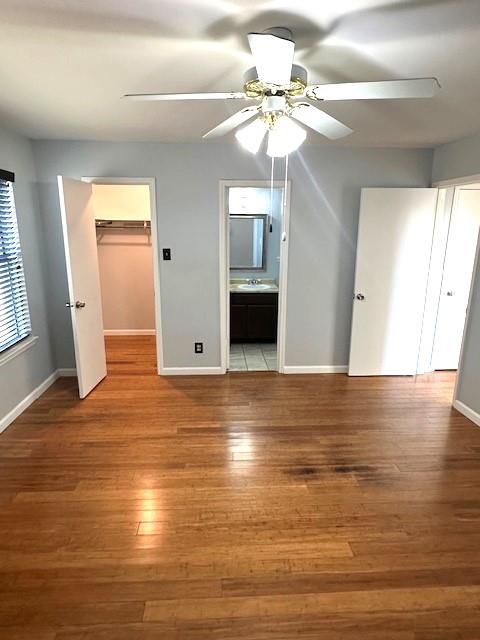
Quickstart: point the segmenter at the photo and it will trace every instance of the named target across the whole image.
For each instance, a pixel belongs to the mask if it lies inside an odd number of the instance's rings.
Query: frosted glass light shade
[[[274,126],[269,132],[267,154],[272,157],[283,157],[299,148],[306,138],[306,131],[287,116],[281,116],[277,121]]]
[[[253,154],[257,153],[268,129],[267,124],[262,119],[258,118],[255,121],[240,129],[235,133],[235,137],[244,148]]]

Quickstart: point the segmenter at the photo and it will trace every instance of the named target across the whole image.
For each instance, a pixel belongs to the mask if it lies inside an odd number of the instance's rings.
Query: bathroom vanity
[[[273,283],[264,283],[252,285],[231,282],[230,287],[230,341],[243,343],[252,342],[276,342],[277,336],[278,296],[278,287]]]

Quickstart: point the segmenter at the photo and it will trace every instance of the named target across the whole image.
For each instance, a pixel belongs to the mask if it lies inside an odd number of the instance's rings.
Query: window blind
[[[16,215],[12,182],[0,178],[0,353],[29,335],[31,331],[31,325],[26,291],[23,264]]]

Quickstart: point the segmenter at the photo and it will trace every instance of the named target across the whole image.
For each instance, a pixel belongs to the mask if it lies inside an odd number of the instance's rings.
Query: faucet
[[[252,285],[256,285],[261,283],[261,281],[255,278],[248,280],[248,284]]]

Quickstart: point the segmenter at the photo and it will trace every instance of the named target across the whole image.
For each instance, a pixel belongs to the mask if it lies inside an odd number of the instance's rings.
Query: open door
[[[106,365],[101,298],[94,212],[92,204],[92,185],[75,179],[58,176],[58,183],[68,282],[69,300],[66,304],[71,313],[76,364],[80,398],[84,398],[106,375]]]
[[[435,219],[438,190],[425,188],[362,189],[357,251],[349,371],[351,376],[384,375],[412,375],[416,374],[419,351]]]
[[[457,188],[451,215],[447,245],[445,256],[442,283],[435,334],[433,362],[435,369],[447,369],[454,370],[458,368],[459,357],[470,291],[472,275],[475,259],[478,234],[480,227],[480,189]]]

